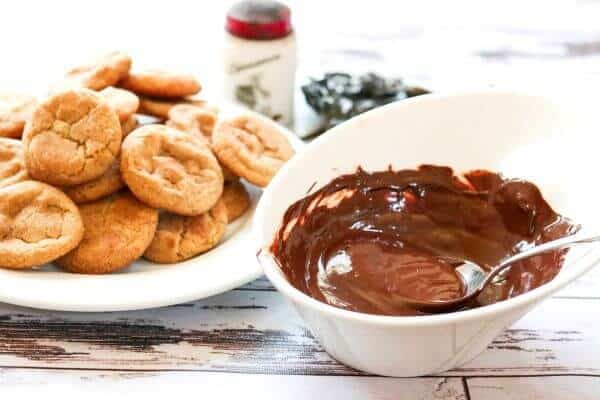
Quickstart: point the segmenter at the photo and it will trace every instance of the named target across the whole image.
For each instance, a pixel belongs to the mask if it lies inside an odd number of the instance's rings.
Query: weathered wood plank
[[[65,313],[27,309],[6,305],[0,305],[0,366],[109,369],[128,370],[195,370],[241,372],[265,374],[354,375],[361,374],[336,362],[327,355],[297,316],[276,291],[232,291],[225,294],[186,305],[126,313]],[[556,374],[570,374],[575,373],[600,374],[600,330],[589,316],[596,315],[600,300],[550,299],[496,339],[480,357],[447,375]]]
[[[0,313],[0,365],[31,366],[51,366],[87,368],[146,369],[189,369],[222,370],[238,372],[316,374],[324,373],[343,374],[356,374],[356,372],[333,361],[321,348],[277,292],[234,291],[181,307],[171,307],[127,313],[94,314],[64,313],[24,309],[5,305]]]
[[[3,396],[12,395],[30,394],[31,388],[43,385],[45,398],[62,397],[67,386],[71,395],[79,393],[87,398],[89,394],[96,394],[105,392],[166,394],[172,395],[184,390],[187,395],[197,389],[202,398],[210,397],[223,399],[232,398],[258,398],[266,400],[326,398],[394,400],[398,398],[432,400],[465,400],[464,388],[460,378],[437,378],[397,379],[373,377],[278,376],[198,372],[159,372],[133,373],[113,372],[0,369],[0,388]]]
[[[268,291],[274,291],[276,290],[270,282],[265,276],[263,276],[239,288],[235,289],[236,290],[247,290]]]
[[[600,328],[595,320],[600,301],[591,299],[568,299],[554,298],[546,301],[494,340],[487,350],[474,360],[461,367],[449,372],[450,375],[475,375],[580,374],[600,374]]]
[[[552,376],[550,377],[504,377],[482,378],[468,378],[467,382],[471,400],[536,400],[541,399],[582,400],[597,400],[600,396],[600,377],[574,376]]]

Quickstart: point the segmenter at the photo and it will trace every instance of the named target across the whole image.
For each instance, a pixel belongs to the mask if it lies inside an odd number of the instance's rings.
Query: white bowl
[[[316,182],[315,190],[340,174],[354,172],[359,165],[370,171],[383,170],[391,164],[394,169],[412,168],[424,163],[451,166],[458,172],[481,168],[501,172],[510,177],[526,178],[536,183],[555,210],[583,225],[583,230],[600,232],[600,213],[596,212],[600,178],[600,168],[596,167],[598,130],[590,107],[570,101],[515,93],[485,92],[450,95],[428,95],[392,104],[362,115],[331,130],[310,144],[281,170],[263,194],[254,217],[254,235],[261,250],[259,260],[271,282],[295,307],[328,353],[345,364],[370,373],[391,376],[416,376],[444,371],[465,363],[480,353],[503,329],[516,321],[537,304],[584,273],[600,261],[600,250],[597,246],[571,250],[559,275],[549,283],[518,297],[481,308],[441,315],[400,317],[370,315],[339,309],[312,299],[289,284],[268,249],[289,205],[306,195],[308,189]]]

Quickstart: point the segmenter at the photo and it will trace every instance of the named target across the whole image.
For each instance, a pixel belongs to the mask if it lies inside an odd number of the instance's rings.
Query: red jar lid
[[[233,35],[241,38],[257,40],[271,40],[285,37],[292,32],[291,15],[290,8],[276,1],[245,0],[236,4],[228,11],[226,22],[226,30]]]

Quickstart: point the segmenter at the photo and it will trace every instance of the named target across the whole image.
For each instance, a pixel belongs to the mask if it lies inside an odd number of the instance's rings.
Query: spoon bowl
[[[469,261],[465,261],[459,266],[455,270],[462,281],[463,281],[465,290],[463,296],[455,298],[429,301],[415,298],[403,297],[402,300],[414,308],[428,312],[446,312],[457,309],[464,305],[475,298],[492,282],[501,274],[506,272],[514,263],[549,251],[567,248],[575,245],[591,243],[600,241],[600,236],[592,235],[581,236],[579,235],[572,235],[544,243],[530,248],[514,255],[504,260],[489,271],[487,271],[476,263]]]

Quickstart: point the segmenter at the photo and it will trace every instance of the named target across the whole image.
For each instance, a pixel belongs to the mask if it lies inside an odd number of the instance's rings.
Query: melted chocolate
[[[577,231],[577,226],[553,211],[534,184],[519,179],[506,179],[498,174],[481,170],[469,172],[459,179],[448,167],[422,166],[415,170],[385,171],[368,173],[360,169],[354,174],[343,175],[289,207],[271,249],[287,278],[293,286],[314,298],[337,307],[365,313],[388,315],[419,315],[424,313],[413,309],[397,298],[402,296],[427,300],[457,298],[464,292],[464,284],[454,269],[464,260],[472,261],[489,270],[503,259],[527,247],[569,235]],[[503,279],[489,286],[468,308],[492,303],[522,294],[553,279],[561,269],[565,250],[545,253],[514,264]]]

